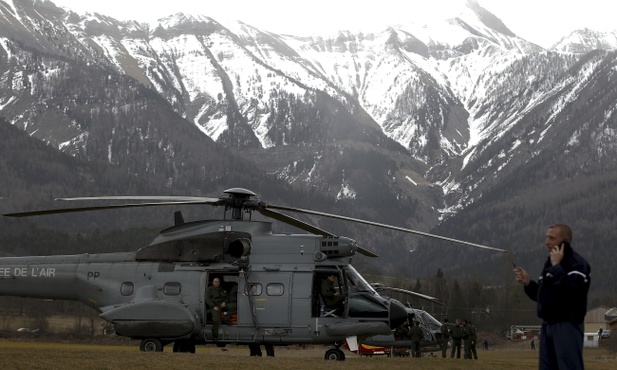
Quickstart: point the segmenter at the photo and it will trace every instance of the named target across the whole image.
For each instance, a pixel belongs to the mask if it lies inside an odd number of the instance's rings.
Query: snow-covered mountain
[[[78,157],[107,161],[132,173],[147,172],[165,175],[172,189],[185,173],[205,173],[203,168],[178,154],[183,146],[174,135],[175,122],[164,134],[144,97],[153,93],[177,115],[200,130],[190,139],[209,147],[215,142],[256,163],[265,172],[340,201],[360,204],[358,210],[373,218],[385,217],[410,227],[430,228],[437,222],[480,201],[503,184],[503,180],[537,164],[538,158],[555,158],[556,153],[572,155],[567,165],[574,174],[601,167],[603,171],[614,171],[616,117],[615,34],[582,30],[565,37],[549,51],[514,35],[500,19],[471,0],[437,18],[410,21],[373,33],[340,33],[331,37],[298,37],[277,34],[239,22],[223,24],[205,15],[175,14],[151,24],[124,22],[99,14],[80,15],[58,7],[49,1],[2,0],[0,10],[0,111],[7,120],[54,147]],[[141,154],[158,152],[158,161],[150,161]]]
[[[588,29],[583,29],[581,30],[577,30],[562,38],[561,40],[551,47],[551,50],[567,53],[586,53],[595,50],[617,50],[617,30],[610,32],[601,32]]]

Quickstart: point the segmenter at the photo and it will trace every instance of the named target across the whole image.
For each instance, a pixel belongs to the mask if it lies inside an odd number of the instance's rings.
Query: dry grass
[[[138,351],[137,342],[126,345],[99,345],[41,342],[26,342],[0,341],[0,368],[13,369],[128,369],[159,369],[163,370],[178,369],[249,369],[253,370],[268,369],[306,369],[310,368],[368,370],[384,368],[393,369],[407,369],[411,367],[419,369],[454,370],[472,369],[486,370],[505,369],[537,369],[537,351],[532,351],[514,346],[479,353],[480,360],[445,359],[425,357],[418,359],[409,358],[361,357],[346,352],[347,360],[343,362],[331,362],[322,359],[326,348],[321,346],[308,346],[306,350],[295,346],[276,348],[276,358],[252,358],[248,356],[248,349],[243,346],[233,346],[226,353],[213,346],[199,346],[196,354],[172,353],[169,345],[163,353],[143,353]],[[603,349],[585,349],[586,370],[600,370],[617,369],[617,359]]]

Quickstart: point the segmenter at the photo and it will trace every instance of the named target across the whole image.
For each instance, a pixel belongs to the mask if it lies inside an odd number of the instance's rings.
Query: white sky
[[[227,19],[237,19],[264,30],[301,36],[331,34],[342,29],[354,31],[359,30],[371,31],[382,30],[386,26],[405,22],[406,18],[431,4],[428,12],[442,12],[451,8],[452,1],[459,2],[464,0],[309,0],[304,1],[292,0],[76,0],[49,0],[58,5],[63,6],[78,13],[97,12],[123,20],[149,21],[180,12],[209,16],[223,23]],[[500,18],[510,30],[519,36],[548,48],[562,37],[567,35],[573,30],[587,27],[598,31],[617,30],[617,24],[614,20],[617,13],[617,1],[609,0],[477,0],[479,4]]]

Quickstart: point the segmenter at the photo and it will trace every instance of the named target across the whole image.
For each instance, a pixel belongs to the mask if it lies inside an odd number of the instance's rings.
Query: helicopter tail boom
[[[75,290],[75,286],[77,263],[66,263],[60,264],[52,263],[48,263],[49,258],[45,257],[8,257],[6,258],[0,258],[0,295],[33,298],[56,299],[66,299],[73,300],[77,298]]]

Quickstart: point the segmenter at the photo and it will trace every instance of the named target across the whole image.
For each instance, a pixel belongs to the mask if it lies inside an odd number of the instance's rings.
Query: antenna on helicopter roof
[[[174,222],[175,226],[178,226],[184,224],[185,222],[182,214],[181,211],[177,211],[175,212],[174,213]]]

